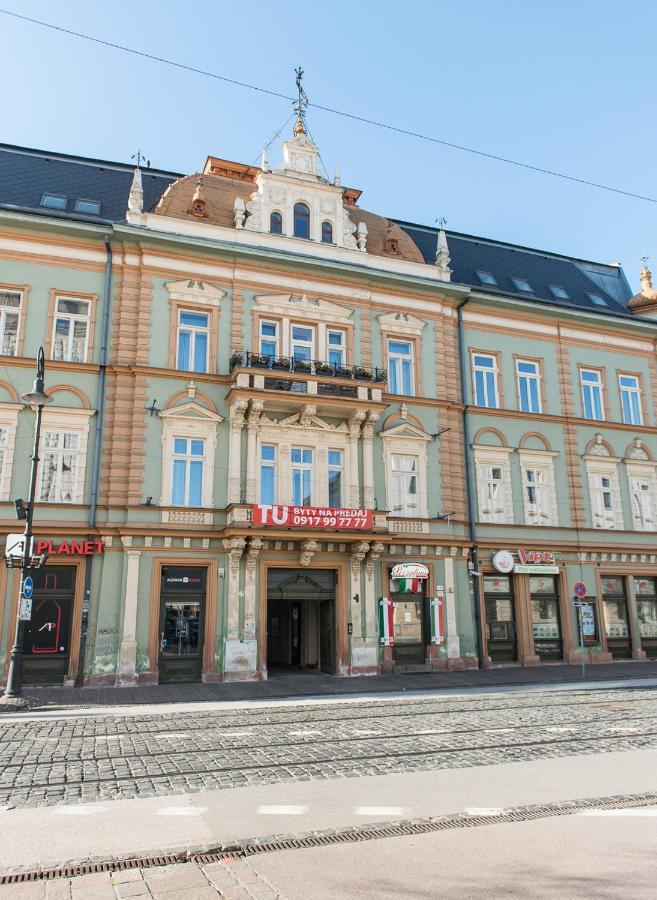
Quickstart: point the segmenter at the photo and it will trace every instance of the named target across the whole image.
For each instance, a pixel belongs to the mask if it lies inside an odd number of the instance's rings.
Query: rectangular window
[[[314,349],[314,327],[291,325],[291,357],[297,360],[312,360],[315,358]]]
[[[334,508],[340,508],[342,503],[343,455],[341,450],[328,450],[328,506]]]
[[[207,372],[209,336],[209,314],[193,312],[181,309],[178,313],[177,366],[178,370],[203,373]]]
[[[17,348],[20,318],[22,311],[22,302],[23,296],[21,292],[5,290],[0,290],[0,354],[11,356],[17,356]]]
[[[618,492],[617,477],[611,474],[591,473],[589,477],[591,493],[593,527],[614,529],[620,527],[617,515],[618,505],[616,501]]]
[[[292,493],[292,504],[298,506],[312,506],[313,460],[313,450],[308,448],[296,448],[292,447],[291,452]]]
[[[642,425],[643,421],[641,403],[641,389],[639,376],[622,374],[619,377],[619,383],[623,421],[625,424]]]
[[[629,478],[632,510],[634,529],[644,531],[657,531],[657,522],[654,485],[651,478],[638,476]]]
[[[205,454],[205,441],[200,439],[191,439],[176,437],[173,440],[173,456],[172,505],[185,506],[203,506],[203,473]]]
[[[522,360],[516,360],[516,371],[518,388],[519,408],[521,411],[529,413],[539,413],[542,411],[541,406],[541,387],[540,382],[541,376],[540,365],[538,361]]]
[[[553,521],[552,503],[553,485],[552,473],[551,469],[531,466],[522,468],[524,499],[525,519],[527,525],[540,525],[544,526],[557,524]]]
[[[100,215],[101,205],[99,201],[77,198],[75,202],[75,211],[91,215]]]
[[[4,480],[3,476],[5,475],[5,467],[7,463],[6,454],[7,456],[8,440],[8,430],[4,427],[0,427],[0,485],[2,485]]]
[[[479,518],[481,522],[507,523],[507,491],[509,487],[506,482],[504,468],[500,465],[477,464],[477,474],[479,506]]]
[[[346,361],[346,349],[345,332],[341,330],[328,330],[327,335],[327,354],[329,363],[335,366],[343,366]]]
[[[499,404],[498,395],[497,378],[498,372],[496,356],[476,353],[472,356],[473,366],[474,405],[492,408],[498,408]]]
[[[55,319],[52,343],[52,359],[76,362],[85,362],[87,358],[88,343],[90,320],[90,302],[66,297],[56,297],[55,302]]]
[[[392,454],[391,461],[392,470],[391,477],[392,496],[391,511],[393,515],[410,517],[419,515],[418,482],[419,461],[417,456],[404,454]]]
[[[602,375],[601,371],[593,369],[580,369],[580,376],[584,417],[588,419],[597,420],[604,420],[604,414],[602,392]]]
[[[43,193],[41,200],[41,206],[52,209],[65,210],[67,205],[67,198],[66,196]]]
[[[391,393],[409,396],[414,395],[414,371],[413,342],[390,339],[388,343],[388,363],[389,387]]]
[[[259,350],[260,354],[275,357],[279,357],[279,343],[278,322],[260,320]]]
[[[63,431],[45,431],[43,436],[41,474],[38,495],[39,502],[64,503],[70,503],[74,502],[79,461],[80,437],[79,433]]]
[[[273,445],[262,445],[260,452],[260,503],[274,505],[276,501],[276,447]]]

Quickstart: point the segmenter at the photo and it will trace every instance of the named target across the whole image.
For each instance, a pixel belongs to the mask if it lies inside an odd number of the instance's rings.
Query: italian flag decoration
[[[394,643],[393,618],[393,604],[391,599],[387,597],[381,597],[379,600],[379,624],[380,646],[392,646]]]
[[[419,578],[414,578],[406,577],[404,578],[398,578],[394,580],[394,583],[397,593],[404,593],[408,592],[413,593],[421,593],[423,590],[423,580]]]
[[[435,645],[442,645],[445,641],[444,600],[444,594],[438,591],[435,597],[430,600],[431,643]]]

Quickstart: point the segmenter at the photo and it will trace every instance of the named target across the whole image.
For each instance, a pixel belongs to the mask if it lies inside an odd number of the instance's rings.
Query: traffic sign
[[[32,617],[32,602],[31,598],[23,597],[20,598],[19,613],[19,619],[23,621],[30,621]]]
[[[26,576],[23,582],[23,596],[27,599],[31,599],[33,594],[33,580],[31,576]]]
[[[587,594],[587,588],[586,584],[582,581],[576,581],[573,587],[573,592],[577,598],[584,598]]]

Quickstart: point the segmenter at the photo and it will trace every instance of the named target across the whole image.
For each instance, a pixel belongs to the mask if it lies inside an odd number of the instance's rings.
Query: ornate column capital
[[[246,562],[247,571],[253,572],[255,569],[259,555],[263,545],[262,539],[256,537],[250,539],[248,547]]]
[[[376,562],[380,559],[382,553],[385,548],[383,544],[379,542],[375,542],[371,546],[365,562],[366,570],[369,579],[373,576],[373,575]]]
[[[225,538],[223,542],[224,547],[228,552],[231,572],[235,573],[239,571],[240,560],[246,545],[246,540],[241,537]]]
[[[320,545],[318,541],[311,539],[305,539],[301,544],[300,565],[304,567],[309,566],[313,556],[320,549]]]
[[[370,547],[369,543],[365,542],[359,542],[352,545],[351,549],[352,565],[352,571],[354,574],[358,574],[359,569]]]

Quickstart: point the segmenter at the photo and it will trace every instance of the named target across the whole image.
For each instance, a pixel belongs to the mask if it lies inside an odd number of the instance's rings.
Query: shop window
[[[639,376],[635,375],[619,374],[619,384],[623,422],[627,424],[639,425],[643,425],[643,419],[641,401],[641,389]]]
[[[621,577],[603,575],[601,579],[604,610],[605,625],[608,649],[614,659],[631,658],[631,640],[625,579]]]
[[[541,400],[541,374],[539,362],[534,360],[518,360],[516,362],[516,369],[519,409],[524,412],[531,413],[541,413],[542,409]]]
[[[636,603],[639,632],[641,639],[642,649],[646,651],[652,659],[657,655],[657,579],[653,577],[634,576]]]
[[[260,503],[271,505],[275,504],[276,500],[276,445],[262,444],[260,450]]]
[[[498,385],[498,372],[497,357],[493,355],[474,353],[472,354],[474,405],[492,408],[499,408]]]
[[[585,418],[593,420],[604,420],[603,390],[602,375],[601,371],[596,369],[580,369],[580,378],[582,398],[583,412]]]
[[[342,507],[343,456],[342,450],[328,450],[328,506],[332,508],[338,508]]]
[[[393,339],[388,339],[388,366],[389,388],[391,393],[407,396],[414,396],[414,369],[413,342]]]
[[[52,359],[76,362],[86,362],[87,358],[90,323],[90,301],[64,297],[55,297],[55,319],[52,343]]]
[[[392,496],[391,511],[394,516],[414,517],[419,515],[418,484],[418,472],[419,466],[418,457],[413,455],[393,453],[391,457],[391,480]]]
[[[304,203],[298,203],[294,205],[293,217],[294,215],[294,237],[303,238],[309,239],[310,235],[310,214],[309,207]]]
[[[558,584],[557,578],[553,576],[533,576],[529,578],[533,636],[535,649],[541,660],[561,660],[563,655]]]
[[[0,290],[0,354],[10,356],[17,356],[18,340],[20,321],[23,309],[23,293],[18,291]]]
[[[39,502],[60,503],[74,503],[77,494],[80,447],[80,436],[78,432],[46,430],[43,435],[41,473],[38,492]]]
[[[178,312],[177,361],[177,369],[185,371],[203,373],[208,371],[208,352],[210,331],[208,314],[181,309]]]
[[[205,455],[205,441],[198,439],[189,439],[181,437],[174,437],[173,444],[171,504],[175,506],[188,506],[197,507],[203,505],[203,478]]]
[[[310,448],[292,447],[291,454],[292,504],[296,506],[311,506],[313,494],[313,450]]]

